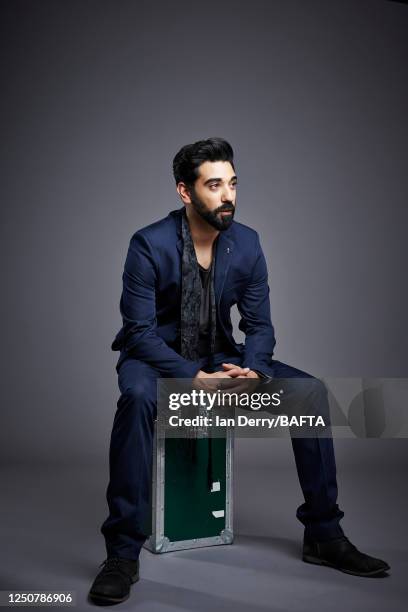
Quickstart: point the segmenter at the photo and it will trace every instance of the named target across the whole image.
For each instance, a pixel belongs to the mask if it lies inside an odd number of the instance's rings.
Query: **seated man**
[[[164,218],[136,232],[131,240],[123,274],[123,291],[120,304],[123,326],[112,345],[112,350],[121,350],[117,366],[120,396],[113,426],[110,449],[110,480],[107,492],[109,515],[101,529],[106,541],[107,557],[90,590],[90,599],[99,604],[120,602],[128,598],[131,584],[139,579],[139,554],[148,534],[145,527],[150,511],[149,499],[152,476],[152,453],[156,404],[156,383],[158,377],[199,379],[206,378],[280,378],[313,377],[272,358],[275,342],[274,331],[270,317],[269,291],[266,264],[257,232],[233,220],[236,206],[236,177],[231,146],[223,139],[212,138],[184,146],[174,158],[173,167],[177,190],[184,206]],[[337,505],[336,468],[332,437],[291,438],[299,478],[305,501],[297,510],[297,517],[304,526],[303,561],[331,566],[345,572],[360,576],[377,576],[390,568],[387,563],[360,552],[345,536],[339,522],[344,515]],[[230,310],[236,303],[241,316],[239,327],[245,333],[245,344],[237,344],[233,338]],[[324,385],[315,379],[314,399],[327,407],[327,397]]]

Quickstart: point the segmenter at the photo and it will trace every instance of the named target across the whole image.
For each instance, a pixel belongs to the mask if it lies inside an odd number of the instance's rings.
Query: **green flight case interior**
[[[225,428],[225,437],[167,438],[155,436],[153,456],[152,503],[150,535],[144,547],[155,553],[233,543],[232,512],[233,428]]]

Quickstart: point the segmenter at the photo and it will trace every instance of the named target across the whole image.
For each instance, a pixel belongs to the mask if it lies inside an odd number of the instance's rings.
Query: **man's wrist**
[[[263,384],[269,383],[272,379],[272,377],[258,370],[253,370],[251,371],[255,372],[262,381],[262,385]]]

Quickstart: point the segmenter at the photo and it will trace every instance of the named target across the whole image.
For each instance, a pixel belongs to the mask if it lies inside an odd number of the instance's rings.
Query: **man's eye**
[[[219,187],[218,186],[218,184],[211,184],[210,187],[211,189]]]

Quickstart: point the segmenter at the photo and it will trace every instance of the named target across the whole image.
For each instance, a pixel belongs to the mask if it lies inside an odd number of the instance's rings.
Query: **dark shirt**
[[[207,270],[198,263],[202,287],[201,292],[200,322],[199,331],[199,348],[198,348],[200,357],[207,356],[210,351],[210,311],[211,307],[210,292],[211,268],[214,263],[214,259]],[[218,324],[216,328],[215,349],[215,353],[224,351],[228,351],[230,347],[229,343],[219,329]]]
[[[210,349],[210,310],[211,306],[210,295],[211,266],[215,264],[213,259],[210,267],[207,269],[198,264],[201,282],[201,298],[200,315],[199,338],[199,356],[201,357],[209,355]],[[228,353],[230,350],[230,346],[224,335],[219,330],[218,324],[216,328],[215,348],[214,352],[224,352]],[[267,379],[270,378],[257,370],[255,370],[261,378]]]

